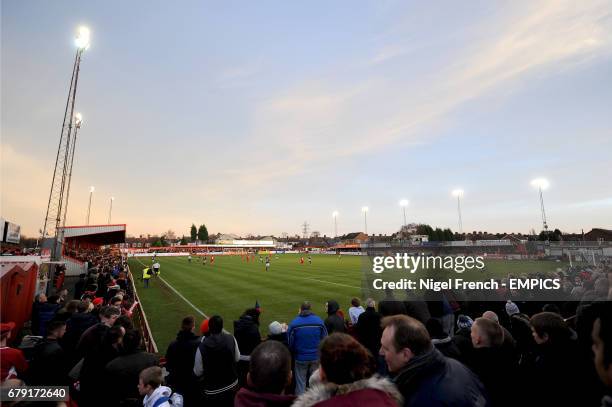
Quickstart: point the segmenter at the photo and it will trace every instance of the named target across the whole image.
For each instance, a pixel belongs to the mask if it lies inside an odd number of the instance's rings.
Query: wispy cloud
[[[250,185],[256,189],[259,180],[266,183],[271,178],[290,177],[328,162],[376,151],[398,143],[423,143],[429,129],[445,124],[450,114],[467,103],[496,89],[509,86],[537,72],[556,73],[564,64],[611,53],[612,28],[609,3],[602,1],[583,2],[549,1],[535,4],[515,3],[518,7],[525,7],[504,20],[483,23],[481,41],[470,46],[446,65],[440,66],[425,79],[417,78],[386,79],[383,69],[366,78],[346,80],[340,72],[352,72],[354,67],[345,66],[335,75],[327,75],[325,80],[312,78],[291,90],[283,92],[256,110],[253,129],[252,147],[268,144],[271,150],[258,155],[257,159],[243,161],[243,168],[249,168],[249,172],[267,175],[248,178]],[[364,63],[382,62],[409,52],[409,47],[393,44],[385,47]],[[243,175],[239,168],[234,168],[235,173]]]
[[[612,197],[607,197],[609,198],[604,198],[600,199],[585,201],[572,203],[567,206],[570,208],[591,208],[612,207]]]

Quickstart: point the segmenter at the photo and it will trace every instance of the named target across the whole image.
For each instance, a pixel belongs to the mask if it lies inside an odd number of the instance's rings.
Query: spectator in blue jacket
[[[287,332],[288,344],[295,360],[295,375],[296,385],[295,394],[300,395],[304,392],[308,379],[313,372],[318,368],[318,347],[321,340],[327,336],[327,331],[322,319],[316,315],[311,310],[311,305],[307,300],[301,305],[299,314],[290,324]]]

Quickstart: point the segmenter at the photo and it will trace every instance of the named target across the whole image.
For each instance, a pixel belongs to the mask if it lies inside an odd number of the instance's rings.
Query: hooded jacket
[[[261,342],[261,338],[258,325],[251,316],[245,314],[240,317],[239,320],[234,321],[234,336],[238,344],[242,356],[249,356],[257,345]]]
[[[308,407],[312,406],[325,407],[337,406],[341,407],[364,406],[372,406],[393,407],[402,405],[402,396],[396,387],[387,379],[378,376],[374,376],[369,378],[342,385],[338,385],[333,383],[324,383],[318,384],[312,387],[305,393],[299,397],[293,405],[295,407]]]
[[[143,404],[144,407],[152,407],[159,398],[164,397],[170,397],[173,391],[168,387],[164,386],[160,386],[155,389],[153,393],[144,397]],[[172,405],[167,401],[162,403],[157,407],[169,407]]]
[[[327,330],[330,335],[335,332],[344,333],[346,329],[345,326],[344,321],[340,315],[338,315],[338,311],[340,308],[338,302],[334,300],[329,300],[327,303],[327,310],[328,316],[325,321],[325,326]]]

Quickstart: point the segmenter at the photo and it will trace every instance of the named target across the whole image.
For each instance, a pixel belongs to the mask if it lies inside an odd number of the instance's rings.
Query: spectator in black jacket
[[[335,332],[344,333],[346,330],[345,324],[343,319],[338,312],[340,309],[338,302],[334,300],[329,300],[326,304],[326,308],[328,316],[324,322],[329,335]]]
[[[104,378],[104,366],[117,355],[111,343],[107,337],[109,331],[120,314],[119,310],[113,307],[106,306],[100,310],[100,316],[101,322],[91,327],[84,332],[79,341],[76,352],[79,357],[83,357],[83,362],[80,373],[80,391],[82,399],[79,404],[90,406],[99,406],[104,405],[104,399],[100,398],[99,384]]]
[[[110,361],[105,366],[105,382],[110,382],[114,383],[113,390],[109,396],[109,405],[120,405],[120,401],[131,400],[139,400],[138,388],[140,372],[146,368],[159,365],[159,358],[154,354],[146,352],[141,348],[141,333],[136,330],[132,330],[125,333],[122,343],[122,350],[121,354]]]
[[[65,386],[69,384],[68,377],[68,372],[72,366],[68,363],[68,359],[58,341],[62,338],[66,330],[66,322],[57,320],[49,322],[47,329],[47,337],[34,348],[33,356],[28,373],[27,385]]]
[[[60,341],[62,347],[66,353],[72,364],[74,364],[78,362],[83,355],[76,355],[76,348],[82,334],[89,328],[97,324],[99,321],[97,317],[89,312],[89,302],[81,301],[77,306],[77,313],[75,313],[66,321],[66,333]]]
[[[581,392],[573,391],[558,391],[562,389],[582,388],[581,380],[588,375],[581,368],[575,335],[560,315],[548,312],[542,312],[531,317],[531,323],[534,339],[537,344],[535,352],[535,359],[521,364],[526,373],[526,382],[529,388],[533,403],[539,405],[574,406],[580,405]]]
[[[358,321],[355,327],[358,340],[363,344],[365,348],[369,350],[377,361],[377,369],[378,373],[384,374],[385,370],[385,366],[384,359],[379,355],[380,343],[382,332],[381,321],[382,317],[380,313],[376,311],[376,303],[372,298],[368,298],[365,303],[366,307],[365,311],[359,315]]]
[[[234,334],[242,355],[245,356],[249,356],[254,348],[261,342],[261,336],[259,330],[259,321],[260,311],[254,308],[249,308],[242,314],[238,320],[234,321]]]
[[[223,319],[216,314],[209,319],[209,334],[199,346],[195,356],[194,373],[197,377],[203,377],[205,403],[220,407],[226,406],[232,407],[235,393],[238,387],[238,379],[236,365],[240,357],[240,351],[235,338],[231,335],[223,332]]]
[[[399,300],[394,297],[393,290],[386,288],[385,291],[385,298],[379,302],[378,307],[378,311],[383,317],[395,315],[406,315],[407,313],[404,302]]]
[[[453,337],[453,341],[457,346],[461,355],[464,358],[468,357],[471,353],[473,349],[471,338],[471,328],[473,324],[473,320],[467,315],[460,314],[457,319],[457,331]]]
[[[77,283],[75,284],[74,293],[74,299],[79,300],[80,300],[85,288],[86,282],[86,274],[83,273],[79,275],[79,279]]]
[[[193,316],[186,316],[182,322],[181,329],[178,333],[175,341],[171,342],[166,353],[166,363],[165,367],[168,372],[166,381],[169,386],[184,397],[184,402],[186,407],[199,405],[199,394],[197,386],[197,380],[193,372],[195,353],[202,338],[194,334],[195,321]]]
[[[239,320],[234,321],[234,336],[240,350],[240,359],[238,366],[239,383],[242,387],[246,382],[246,376],[248,372],[250,355],[254,348],[261,343],[261,336],[259,330],[259,319],[260,311],[255,308],[249,308],[240,316]]]
[[[458,361],[445,357],[433,347],[428,333],[424,325],[416,319],[403,315],[396,315],[384,318],[382,322],[384,329],[381,341],[381,353],[385,358],[394,382],[404,397],[404,406],[411,407],[421,406],[436,407],[448,406],[463,407],[481,407],[489,405],[485,395],[484,388],[476,376],[467,368]]]
[[[504,350],[503,346],[504,340],[504,333],[502,327],[496,322],[486,318],[482,317],[476,319],[471,329],[471,337],[473,346],[473,350],[466,361],[467,365],[478,375],[488,392],[493,406],[510,406],[515,405],[514,397],[516,392],[509,391],[507,385],[516,375],[516,362],[512,359],[511,354]]]
[[[462,362],[460,350],[450,336],[444,331],[441,323],[438,319],[430,318],[425,325],[430,336],[432,343],[443,355],[458,360]]]

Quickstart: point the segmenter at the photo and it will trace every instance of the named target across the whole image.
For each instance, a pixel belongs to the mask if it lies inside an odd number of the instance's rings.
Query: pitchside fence
[[[134,325],[138,327],[141,333],[146,350],[151,353],[158,353],[158,349],[154,339],[143,307],[135,287],[134,278],[127,264],[129,286],[135,302],[134,308],[132,311],[132,320]]]

